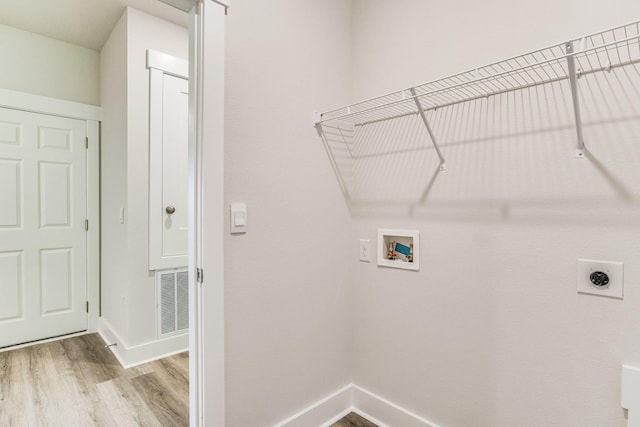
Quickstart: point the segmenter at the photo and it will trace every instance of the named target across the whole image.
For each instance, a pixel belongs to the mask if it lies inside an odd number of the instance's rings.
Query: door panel
[[[22,285],[23,281],[22,276],[23,271],[22,266],[22,252],[5,252],[0,254],[0,276],[2,279],[0,282],[0,294],[3,296],[0,299],[0,321],[16,319],[22,316],[22,298],[23,292]]]
[[[21,161],[13,159],[0,159],[0,183],[5,189],[0,192],[0,228],[16,228],[21,226],[21,216],[20,212],[21,202],[21,180],[20,167]]]
[[[69,227],[72,223],[71,218],[70,195],[71,191],[70,184],[71,164],[58,163],[40,162],[39,167],[40,185],[39,185],[40,227]]]
[[[55,149],[69,151],[71,147],[71,138],[72,136],[69,130],[43,127],[39,127],[39,145],[41,149]]]
[[[20,135],[21,137],[21,126],[17,123],[15,123],[0,121],[0,145],[12,145],[16,146],[20,145],[21,140]]]
[[[65,248],[61,249],[40,250],[41,270],[41,278],[42,314],[49,314],[72,309],[73,286],[72,259],[72,248]]]
[[[86,264],[86,249],[87,239],[85,227],[86,211],[86,125],[84,121],[0,108],[0,219],[0,328],[0,347],[86,330],[88,318],[85,307],[87,293]]]

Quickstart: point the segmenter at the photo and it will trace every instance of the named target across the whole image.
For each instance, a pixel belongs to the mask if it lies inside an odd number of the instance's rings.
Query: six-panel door
[[[86,330],[87,326],[86,299],[86,233],[85,229],[86,209],[86,123],[82,121],[0,108],[0,347]]]

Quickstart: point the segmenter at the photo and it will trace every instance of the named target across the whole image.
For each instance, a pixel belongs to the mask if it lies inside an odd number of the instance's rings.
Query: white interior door
[[[149,50],[147,54],[148,66],[150,73],[150,130],[149,239],[149,270],[156,270],[186,267],[188,263],[188,169],[189,103],[187,71],[188,66],[187,61],[157,51]]]
[[[185,258],[187,254],[188,230],[187,217],[188,201],[188,80],[170,75],[164,73],[163,84],[163,113],[162,166],[163,170],[162,179],[162,196],[164,209],[162,213],[164,219],[162,230],[162,257],[168,257],[181,256]],[[186,259],[182,260],[184,266],[186,266]]]
[[[86,330],[87,326],[86,248],[87,238],[85,227],[86,211],[86,125],[84,121],[0,108],[0,347]]]

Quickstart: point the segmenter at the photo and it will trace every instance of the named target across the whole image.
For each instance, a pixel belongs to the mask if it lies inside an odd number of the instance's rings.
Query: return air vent
[[[158,337],[164,337],[187,332],[189,324],[188,302],[188,271],[185,269],[175,269],[158,271],[156,275],[157,299],[157,315]]]

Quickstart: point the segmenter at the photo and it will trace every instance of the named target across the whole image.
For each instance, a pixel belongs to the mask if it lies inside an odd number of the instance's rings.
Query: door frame
[[[189,372],[190,394],[190,427],[212,426],[221,427],[225,425],[224,270],[224,117],[224,99],[225,19],[231,0],[159,0],[189,13],[189,235],[190,315],[190,361]]]
[[[97,106],[42,96],[5,89],[0,89],[0,107],[16,110],[53,116],[80,120],[85,122],[88,141],[88,146],[86,154],[87,208],[87,218],[89,226],[87,233],[87,275],[86,279],[88,308],[87,327],[87,332],[96,332],[98,328],[98,322],[100,311],[100,222],[100,180],[99,176],[101,108]]]

